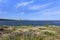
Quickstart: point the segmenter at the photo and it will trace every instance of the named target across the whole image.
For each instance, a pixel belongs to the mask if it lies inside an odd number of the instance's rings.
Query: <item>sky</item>
[[[0,18],[9,19],[23,20],[60,20],[60,0],[0,0]]]

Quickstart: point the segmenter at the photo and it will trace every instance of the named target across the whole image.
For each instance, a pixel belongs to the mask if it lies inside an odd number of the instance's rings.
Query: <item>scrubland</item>
[[[0,26],[0,40],[60,40],[60,26],[51,26],[45,25],[47,26]]]

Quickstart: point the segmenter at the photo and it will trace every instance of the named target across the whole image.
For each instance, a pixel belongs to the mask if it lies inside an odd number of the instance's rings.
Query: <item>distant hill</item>
[[[60,23],[60,20],[20,20],[8,19],[0,19],[0,21],[24,21],[22,22],[27,21],[36,21],[34,22],[39,21],[59,21]]]
[[[0,19],[0,21],[16,21],[18,20],[8,19]]]

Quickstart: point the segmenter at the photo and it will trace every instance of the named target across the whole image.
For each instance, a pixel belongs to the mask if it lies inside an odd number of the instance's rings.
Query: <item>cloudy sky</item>
[[[16,19],[29,20],[60,20],[60,0],[0,0],[0,18],[2,18],[6,19],[4,18],[9,19]]]

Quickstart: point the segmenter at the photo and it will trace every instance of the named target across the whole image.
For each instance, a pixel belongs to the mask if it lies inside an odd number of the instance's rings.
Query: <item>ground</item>
[[[60,26],[53,26],[49,25],[51,26],[4,26],[0,27],[0,40],[60,40]]]

